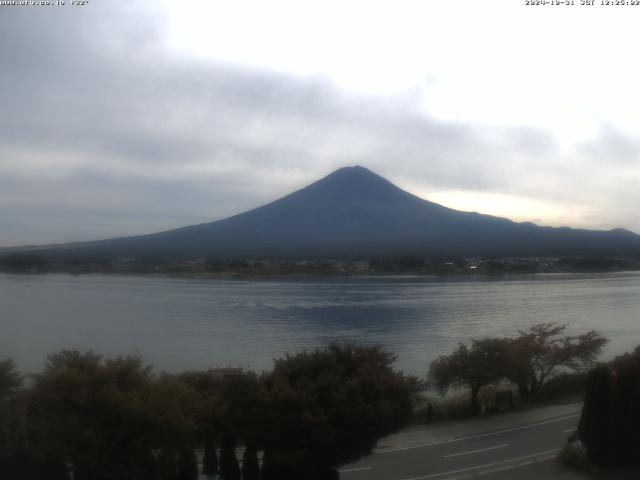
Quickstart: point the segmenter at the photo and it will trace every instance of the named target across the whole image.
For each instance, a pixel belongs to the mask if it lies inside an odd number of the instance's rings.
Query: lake
[[[12,357],[22,371],[39,371],[48,354],[63,348],[90,349],[106,355],[137,353],[158,369],[173,371],[222,366],[244,366],[260,371],[271,368],[273,358],[288,352],[321,347],[332,341],[347,341],[365,345],[380,344],[398,355],[397,366],[409,373],[424,375],[431,360],[473,337],[513,335],[537,322],[554,321],[567,324],[574,334],[595,328],[611,340],[602,358],[609,358],[640,344],[640,272],[601,274],[544,274],[506,278],[357,277],[251,280],[185,279],[106,275],[22,275],[0,274],[0,358]]]

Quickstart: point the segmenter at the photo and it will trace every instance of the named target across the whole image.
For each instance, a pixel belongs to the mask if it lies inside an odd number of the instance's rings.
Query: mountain
[[[288,257],[402,255],[520,256],[609,255],[640,254],[640,236],[623,229],[604,231],[543,227],[530,223],[518,223],[502,218],[450,209],[414,196],[365,168],[355,166],[340,169],[304,188],[259,208],[221,220],[148,235],[38,248],[39,252],[54,255],[95,256],[157,256],[171,258],[221,257]]]

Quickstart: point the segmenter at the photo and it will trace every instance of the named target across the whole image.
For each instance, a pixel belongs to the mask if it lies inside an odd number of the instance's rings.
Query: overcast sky
[[[366,1],[141,1],[90,0],[86,7],[77,7],[67,6],[0,6],[0,246],[84,240],[151,232],[223,218],[275,199],[344,166],[362,164],[417,195],[452,207],[544,224],[597,228],[625,227],[640,233],[640,71],[637,67],[640,7],[531,7],[518,0]]]

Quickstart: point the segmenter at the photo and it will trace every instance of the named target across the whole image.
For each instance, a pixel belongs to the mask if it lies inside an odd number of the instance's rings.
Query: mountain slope
[[[640,252],[640,237],[626,230],[596,231],[562,228],[540,227],[530,223],[517,223],[497,217],[453,210],[417,197],[401,189],[365,168],[358,166],[343,168],[304,188],[262,207],[219,221],[148,235],[61,246],[47,252],[68,255],[195,257],[335,256],[402,255],[480,255],[519,256],[608,254],[634,254]]]

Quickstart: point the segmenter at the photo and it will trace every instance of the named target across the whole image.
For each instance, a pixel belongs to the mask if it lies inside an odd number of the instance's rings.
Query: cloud
[[[491,129],[467,123],[437,120],[418,109],[412,94],[376,96],[343,91],[322,76],[302,76],[176,55],[163,47],[163,14],[144,2],[135,6],[97,5],[90,8],[5,8],[0,17],[0,56],[3,60],[3,74],[0,78],[0,208],[0,245],[81,240],[149,232],[226,217],[281,196],[345,165],[360,163],[419,193],[453,191],[497,193],[558,204],[559,210],[571,210],[572,205],[594,204],[593,226],[621,225],[640,230],[640,222],[617,203],[640,200],[626,177],[638,178],[638,143],[608,130],[590,144],[562,149],[552,133],[540,128]]]

